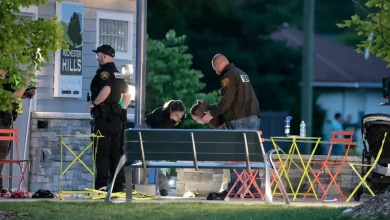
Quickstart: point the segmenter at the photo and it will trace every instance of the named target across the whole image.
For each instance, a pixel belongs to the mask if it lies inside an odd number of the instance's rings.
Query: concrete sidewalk
[[[156,204],[185,202],[186,203],[213,203],[235,205],[285,205],[284,199],[278,198],[274,198],[273,204],[265,204],[264,200],[258,199],[250,199],[250,198],[242,200],[240,199],[230,199],[226,201],[208,200],[204,197],[189,198],[177,197],[163,197],[165,198],[160,198],[148,200],[133,200],[132,203],[143,203]],[[316,207],[320,206],[329,207],[353,207],[360,204],[365,200],[358,202],[352,202],[346,203],[341,201],[331,202],[325,202],[317,201],[313,199],[307,199],[305,200],[291,201],[291,206],[304,207]],[[34,199],[30,198],[26,199],[21,199],[1,198],[0,202],[36,202],[40,201],[63,202],[104,202],[104,199],[95,200],[82,198],[78,199],[69,197],[65,197],[64,201],[57,198],[49,199]],[[125,199],[120,198],[118,199],[113,199],[112,202],[115,203],[124,203]]]

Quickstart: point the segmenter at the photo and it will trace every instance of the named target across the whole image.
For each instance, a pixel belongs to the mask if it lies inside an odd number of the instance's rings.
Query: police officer
[[[122,154],[120,142],[120,138],[123,122],[122,116],[130,101],[130,96],[128,87],[124,80],[123,76],[117,69],[114,63],[115,51],[110,45],[101,45],[96,50],[92,50],[97,54],[97,59],[99,67],[90,85],[91,93],[91,101],[88,102],[88,107],[94,120],[93,130],[95,134],[99,131],[104,138],[99,138],[96,151],[96,173],[95,189],[103,190],[109,185],[109,175],[113,176],[117,165]],[[122,170],[118,175],[116,181],[113,185],[113,192],[118,192],[123,191],[124,175]],[[123,105],[118,104],[122,99]]]
[[[0,111],[0,129],[11,129],[13,124],[13,121],[16,119],[18,106],[19,105],[15,104],[12,106],[15,108],[11,111]],[[27,95],[23,93],[25,93],[26,87],[23,87],[17,90],[14,89],[14,85],[13,84],[8,82],[3,84],[1,89],[5,91],[8,91],[12,93],[12,98],[21,99],[23,95],[24,96]],[[9,152],[10,148],[12,144],[12,141],[0,141],[0,160],[4,160],[7,156]],[[0,69],[0,80],[8,79],[7,78],[7,71]],[[1,173],[2,172],[3,164],[1,164],[0,167],[0,193],[4,193],[3,189]],[[25,83],[27,84],[31,77],[27,77]],[[0,134],[2,136],[10,136],[10,134],[6,134],[2,133],[4,134]]]
[[[232,63],[222,54],[216,54],[212,60],[212,66],[216,73],[220,76],[221,94],[221,98],[218,104],[211,106],[211,110],[206,112],[206,113],[202,119],[203,123],[209,123],[214,118],[222,114],[226,116],[230,128],[236,130],[260,130],[260,112],[259,103],[250,81],[249,76],[244,72],[238,68]],[[232,187],[237,178],[237,177],[231,169],[231,181],[228,185],[228,190]],[[234,190],[237,194],[241,186],[241,184],[237,184]],[[260,188],[260,179],[257,182]],[[250,190],[254,192],[254,189]]]

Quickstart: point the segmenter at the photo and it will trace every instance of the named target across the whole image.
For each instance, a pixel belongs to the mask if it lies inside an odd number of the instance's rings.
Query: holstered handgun
[[[110,117],[110,109],[108,105],[104,103],[101,103],[100,105],[96,107],[98,110],[99,113],[100,111],[100,116],[104,119],[106,119]]]

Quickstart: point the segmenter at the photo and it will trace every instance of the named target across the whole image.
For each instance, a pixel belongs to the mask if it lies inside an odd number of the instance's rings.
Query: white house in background
[[[346,46],[317,35],[315,36],[314,83],[315,90],[321,92],[317,102],[327,113],[326,120],[333,120],[335,113],[340,112],[343,116],[352,115],[354,121],[359,123],[362,116],[369,113],[390,113],[390,107],[381,107],[379,104],[386,101],[382,96],[382,77],[390,77],[390,69],[386,68],[387,63],[380,59],[372,55],[366,60],[362,54],[358,54],[353,47]],[[271,35],[272,39],[277,40],[286,41],[287,45],[294,47],[303,47],[303,32],[296,29],[287,27],[279,30]],[[330,133],[325,130],[324,133]]]

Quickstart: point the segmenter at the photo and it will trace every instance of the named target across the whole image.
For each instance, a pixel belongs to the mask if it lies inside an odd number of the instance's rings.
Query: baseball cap
[[[100,52],[106,55],[113,57],[115,57],[115,50],[109,45],[102,45],[96,48],[98,49],[95,50],[91,50],[96,53]]]

